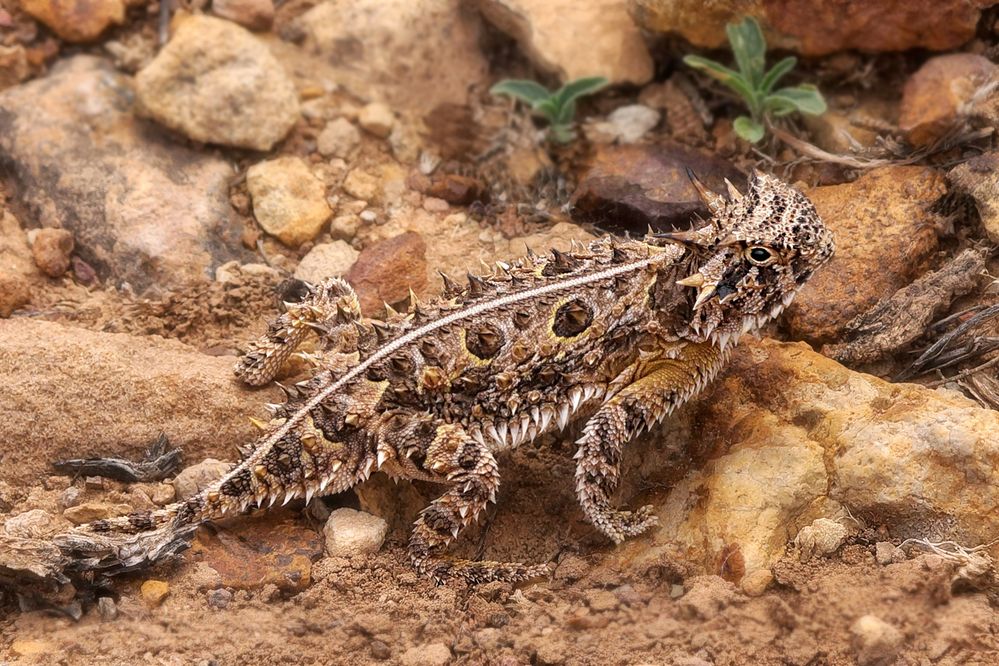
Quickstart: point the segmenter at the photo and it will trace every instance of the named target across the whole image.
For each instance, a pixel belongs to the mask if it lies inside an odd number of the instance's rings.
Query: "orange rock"
[[[369,315],[379,314],[385,302],[392,304],[406,300],[410,287],[419,294],[428,287],[426,254],[427,246],[421,235],[415,232],[407,232],[392,238],[378,242],[364,249],[345,277],[356,290],[361,302],[362,311]]]
[[[976,92],[985,84],[996,77],[999,69],[985,57],[969,53],[958,53],[931,58],[908,79],[904,87],[900,109],[899,128],[907,133],[910,143],[917,146],[929,145],[944,135],[958,123]]]
[[[853,183],[814,188],[808,192],[820,215],[835,235],[836,253],[828,265],[819,271],[802,290],[788,311],[787,318],[792,335],[816,343],[834,341],[849,321],[910,282],[925,270],[928,261],[938,244],[934,220],[927,208],[946,192],[943,177],[931,168],[900,166],[871,171]]]
[[[169,585],[167,582],[158,580],[148,580],[143,582],[140,588],[140,593],[143,600],[149,607],[156,607],[160,605],[169,593]]]
[[[120,24],[124,21],[125,5],[121,0],[21,0],[21,5],[24,10],[43,23],[66,41],[75,42],[87,42],[95,39],[112,24]]]
[[[72,234],[64,229],[46,228],[40,230],[35,234],[32,250],[36,265],[47,275],[54,278],[61,277],[68,269],[70,265],[70,256],[74,248],[74,239]]]

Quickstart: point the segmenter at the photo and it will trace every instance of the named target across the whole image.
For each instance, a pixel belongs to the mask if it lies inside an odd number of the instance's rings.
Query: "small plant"
[[[550,91],[535,81],[527,80],[504,80],[496,84],[490,89],[490,93],[496,95],[507,95],[525,102],[530,105],[534,113],[543,117],[549,122],[549,137],[557,143],[567,143],[574,138],[571,129],[576,110],[576,100],[599,90],[609,84],[605,77],[585,77],[567,83],[556,91]]]
[[[735,71],[715,61],[695,55],[689,55],[684,58],[685,64],[704,71],[737,93],[744,101],[751,116],[740,115],[734,122],[734,129],[739,136],[752,143],[756,143],[764,136],[766,124],[770,117],[785,116],[796,111],[811,115],[819,115],[825,112],[828,106],[815,85],[805,84],[773,90],[776,83],[796,65],[797,59],[793,56],[782,59],[768,71],[765,70],[766,43],[758,23],[753,17],[748,17],[740,23],[731,23],[726,26],[726,31],[739,71]]]

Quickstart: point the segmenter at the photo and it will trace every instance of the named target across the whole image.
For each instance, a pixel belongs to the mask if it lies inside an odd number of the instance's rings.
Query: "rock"
[[[36,278],[38,274],[33,255],[26,233],[22,229],[18,220],[8,210],[1,210],[0,215],[0,272],[6,272],[10,275],[26,278]]]
[[[726,46],[725,25],[748,15],[756,16],[765,30],[768,49],[789,49],[804,55],[815,56],[853,49],[869,52],[903,51],[919,48],[944,51],[956,48],[973,38],[984,3],[964,0],[916,0],[907,3],[879,0],[849,6],[849,10],[844,12],[844,5],[812,0],[725,0],[706,5],[698,0],[632,0],[632,13],[639,26],[654,32],[678,33],[697,46],[716,48]]]
[[[88,523],[93,521],[118,517],[132,513],[133,509],[129,504],[114,504],[105,502],[91,501],[70,507],[64,510],[63,517],[76,525]]]
[[[57,651],[57,646],[53,643],[45,640],[25,639],[15,639],[10,646],[10,652],[20,657],[31,658],[35,658],[50,654]]]
[[[226,609],[233,599],[233,595],[229,590],[222,588],[211,590],[207,595],[207,602],[210,607],[218,609]]]
[[[620,606],[620,602],[613,592],[606,590],[592,590],[586,594],[586,601],[589,608],[595,612],[603,612],[616,610]]]
[[[628,83],[642,85],[653,77],[653,62],[640,31],[629,14],[627,0],[596,0],[588,2],[575,2],[571,0],[478,0],[478,7],[491,23],[517,40],[525,54],[538,68],[555,75],[564,82],[587,76],[604,76],[613,84]]]
[[[172,38],[151,63],[136,74],[136,92],[143,112],[164,125],[198,141],[257,150],[269,150],[289,132],[299,118],[299,101],[293,82],[266,46],[249,32],[231,22],[199,14],[183,21]]]
[[[49,277],[56,278],[60,277],[70,268],[70,256],[74,247],[73,234],[63,229],[45,228],[40,230],[35,234],[32,246],[32,250],[35,262],[38,268]]]
[[[877,542],[875,545],[875,559],[879,564],[884,565],[903,562],[908,559],[904,551],[900,548],[889,542]]]
[[[338,215],[331,220],[330,225],[330,235],[334,238],[348,240],[353,239],[361,226],[362,222],[359,215],[347,213],[343,215]]]
[[[294,247],[315,237],[320,231],[332,212],[326,200],[325,187],[322,181],[315,177],[307,165],[299,157],[286,156],[258,163],[248,169],[246,181],[252,199],[254,215],[263,229],[287,245]]]
[[[620,107],[609,114],[606,121],[592,124],[593,133],[605,142],[616,142],[624,144],[635,143],[656,126],[660,120],[660,112],[641,104],[633,104]],[[591,133],[588,128],[587,135]]]
[[[973,197],[983,226],[990,240],[999,245],[999,153],[990,152],[973,157],[953,168],[948,174],[948,178],[959,190]]]
[[[192,460],[229,453],[234,443],[251,441],[258,432],[246,419],[247,414],[261,415],[263,402],[280,402],[278,389],[244,391],[232,378],[233,357],[205,356],[178,342],[153,336],[137,337],[121,334],[99,333],[51,322],[28,320],[0,320],[0,385],[6,386],[0,406],[0,441],[18,441],[20,446],[6,448],[4,479],[14,484],[27,484],[48,470],[52,460],[99,455],[141,459],[148,444],[163,433]],[[38,354],[39,340],[45,340],[45,354]],[[81,443],[80,432],[87,432],[86,441]],[[60,391],[49,390],[58,384]]]
[[[483,182],[473,177],[456,174],[444,174],[434,178],[426,192],[430,197],[436,197],[448,203],[458,205],[468,205],[476,201],[483,200],[488,197],[487,187]]]
[[[165,506],[173,502],[176,498],[176,489],[172,483],[158,483],[153,487],[150,498],[155,505],[160,506]]]
[[[623,472],[622,498],[659,483],[672,488],[656,506],[660,524],[648,539],[622,544],[604,566],[640,571],[668,553],[680,551],[691,565],[739,582],[757,570],[769,569],[785,555],[787,541],[816,519],[840,516],[844,507],[867,523],[884,525],[898,538],[952,539],[960,543],[987,543],[999,529],[999,412],[982,408],[969,399],[909,384],[893,384],[850,370],[814,352],[803,343],[785,344],[767,340],[742,342],[720,378],[646,445],[638,441],[630,464]],[[680,460],[694,460],[692,469],[683,469]]]
[[[112,621],[118,617],[118,610],[114,600],[110,597],[100,597],[97,603],[98,611],[103,621]]]
[[[355,153],[360,143],[360,132],[351,122],[344,118],[337,118],[327,124],[317,138],[317,150],[325,157],[332,157],[349,158]]]
[[[815,557],[833,554],[844,544],[849,533],[845,525],[839,522],[825,518],[819,518],[800,530],[794,540],[795,545],[799,550],[801,561],[807,561]]]
[[[225,159],[185,148],[133,116],[131,79],[115,71],[105,60],[83,55],[60,61],[48,75],[0,93],[0,160],[7,164],[20,197],[42,227],[61,227],[74,234],[77,254],[103,278],[127,282],[139,293],[154,284],[163,289],[205,280],[217,265],[243,255],[238,240],[242,225],[237,225],[229,203],[229,183],[234,173]]]
[[[442,643],[434,643],[432,644],[417,646],[407,649],[400,657],[401,664],[404,666],[446,666],[451,660],[452,655],[449,647]]]
[[[348,173],[343,183],[343,189],[346,193],[355,198],[363,201],[370,202],[377,198],[380,192],[380,183],[377,177],[359,168],[355,168]]]
[[[374,515],[348,508],[341,508],[332,512],[323,529],[326,553],[332,557],[347,557],[375,553],[381,548],[387,533],[388,525],[384,520]]]
[[[295,278],[315,284],[326,278],[345,275],[358,258],[360,253],[343,240],[338,240],[331,243],[320,244],[313,247],[300,262],[294,273]]]
[[[894,626],[873,615],[865,615],[856,620],[850,627],[857,650],[858,663],[862,666],[877,664],[889,663],[894,660],[902,644],[903,636]]]
[[[395,304],[404,301],[412,290],[421,293],[428,285],[427,275],[426,244],[421,236],[413,231],[397,236],[365,247],[345,277],[356,290],[361,303],[362,311],[370,315],[381,310],[384,303]]]
[[[169,593],[169,585],[167,582],[158,580],[147,580],[142,583],[140,589],[140,594],[144,602],[151,608],[159,607]]]
[[[3,525],[3,530],[8,535],[28,539],[42,539],[58,531],[61,525],[56,517],[41,509],[32,509],[23,513],[8,517]]]
[[[21,276],[0,269],[0,318],[7,318],[16,310],[29,303],[31,298],[29,283]]]
[[[365,105],[358,113],[358,121],[363,129],[380,138],[386,138],[390,135],[395,124],[395,118],[391,109],[387,105],[376,102]]]
[[[74,507],[80,503],[82,495],[82,491],[78,488],[74,486],[70,486],[61,493],[59,500],[59,505],[64,508]]]
[[[350,3],[328,0],[318,4],[297,18],[289,30],[307,52],[326,62],[334,62],[337,81],[361,99],[381,99],[398,112],[405,111],[421,115],[443,104],[464,104],[470,101],[469,90],[487,88],[489,65],[479,46],[482,30],[480,16],[462,6],[461,0],[354,0]]]
[[[259,263],[240,264],[237,260],[223,264],[215,270],[215,281],[221,283],[237,282],[245,277],[243,276],[267,276],[274,284],[278,284],[281,279],[281,273],[276,269],[265,264]]]
[[[848,322],[873,307],[881,298],[907,285],[924,270],[938,245],[935,219],[929,207],[947,191],[944,180],[935,170],[917,166],[898,166],[871,170],[852,183],[814,188],[807,192],[823,220],[835,235],[836,253],[828,265],[816,273],[787,310],[786,318],[792,335],[816,343],[838,341]]]
[[[770,569],[759,569],[749,573],[743,577],[740,587],[747,596],[753,597],[757,597],[762,595],[773,581],[774,576]]]
[[[220,586],[240,590],[259,590],[272,584],[282,591],[297,592],[309,587],[311,579],[312,562],[320,557],[323,551],[322,537],[314,531],[291,520],[287,513],[271,512],[257,519],[240,521],[215,534],[200,530],[191,549],[194,555],[221,575]]]
[[[541,666],[560,666],[566,663],[566,654],[567,650],[562,642],[554,637],[550,636],[546,637],[542,637],[534,652],[534,656],[537,663]]]
[[[906,81],[899,111],[899,129],[907,133],[908,141],[916,146],[927,146],[940,139],[957,125],[968,114],[970,104],[978,91],[985,85],[996,79],[999,68],[983,56],[970,53],[956,53],[930,58]]]
[[[0,91],[18,84],[28,78],[30,72],[26,52],[23,46],[18,44],[8,46],[0,44]]]
[[[177,499],[182,500],[192,497],[211,485],[232,468],[232,463],[221,461],[213,458],[209,458],[199,463],[187,467],[177,474],[172,483]]]
[[[121,0],[20,0],[21,7],[29,14],[43,23],[64,40],[77,43],[93,41],[110,26],[123,24],[125,16],[125,3]]]
[[[235,22],[250,30],[257,31],[264,31],[270,28],[274,20],[275,8],[272,0],[213,0],[211,7],[212,13],[222,18]]]
[[[599,148],[595,157],[582,176],[571,200],[573,218],[578,221],[595,223],[615,231],[624,231],[644,235],[650,225],[656,230],[668,230],[678,226],[685,228],[694,214],[707,218],[708,212],[687,176],[686,169],[690,168],[711,188],[724,193],[724,178],[728,178],[744,191],[745,178],[730,164],[719,159],[678,145],[630,145]]]

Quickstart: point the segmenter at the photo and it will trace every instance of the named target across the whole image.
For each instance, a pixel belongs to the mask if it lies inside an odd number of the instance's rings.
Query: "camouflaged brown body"
[[[269,406],[273,416],[243,459],[205,492],[163,510],[84,526],[83,532],[138,532],[155,529],[167,532],[257,506],[346,490],[379,468],[399,477],[441,482],[448,490],[420,514],[409,547],[415,567],[440,581],[456,574],[472,581],[519,580],[544,573],[544,566],[448,560],[443,551],[495,496],[500,478],[494,453],[560,429],[577,415],[588,416],[577,454],[576,490],[585,516],[615,542],[640,533],[657,522],[649,506],[634,512],[616,510],[608,500],[617,486],[621,449],[635,435],[658,422],[716,375],[741,334],[755,330],[781,312],[810,274],[832,254],[832,239],[806,198],[776,179],[757,174],[746,196],[731,189],[727,199],[700,189],[715,217],[699,230],[640,240],[601,239],[569,251],[529,256],[459,284],[445,276],[443,295],[402,315],[389,310],[384,320],[363,319],[353,289],[337,277],[309,287],[300,302],[292,303],[237,364],[236,374],[252,385],[267,383],[309,330],[319,334],[318,351],[303,356],[314,365],[313,377],[289,389],[286,404]]]

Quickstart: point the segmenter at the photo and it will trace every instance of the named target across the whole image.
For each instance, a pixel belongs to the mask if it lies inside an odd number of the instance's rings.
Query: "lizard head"
[[[727,181],[728,195],[722,196],[710,191],[690,172],[691,179],[713,216],[706,225],[688,232],[661,234],[661,238],[680,243],[690,252],[689,263],[695,270],[677,283],[691,289],[692,312],[690,327],[694,334],[726,343],[745,332],[757,329],[780,314],[815,271],[833,255],[834,247],[833,234],[821,221],[813,204],[801,193],[775,177],[754,171],[745,196]]]

